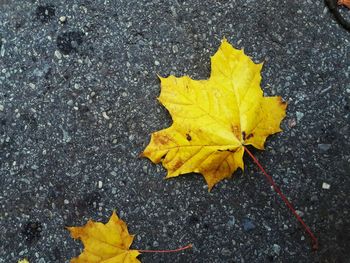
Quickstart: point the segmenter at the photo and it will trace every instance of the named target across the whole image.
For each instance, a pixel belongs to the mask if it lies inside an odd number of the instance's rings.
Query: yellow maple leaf
[[[126,223],[120,219],[118,217],[114,211],[107,224],[105,224],[89,220],[85,226],[79,227],[67,227],[74,239],[80,239],[84,245],[84,251],[77,257],[72,259],[70,263],[137,263],[141,262],[136,258],[140,253],[136,250],[128,250],[133,241],[134,236],[129,235]]]
[[[243,51],[234,48],[223,38],[220,48],[211,59],[211,74],[208,80],[192,80],[189,76],[180,77],[170,76],[166,78],[160,77],[161,83],[161,93],[158,99],[169,111],[174,122],[170,127],[152,134],[150,143],[141,155],[156,163],[161,162],[168,171],[167,178],[174,177],[192,172],[201,173],[204,177],[210,190],[214,185],[225,178],[230,177],[237,168],[243,169],[243,163],[244,145],[252,145],[259,149],[264,149],[264,144],[267,136],[281,131],[280,123],[285,116],[286,104],[279,96],[271,97],[264,97],[260,85],[262,64],[255,64]]]
[[[23,259],[18,261],[18,263],[29,263],[29,261],[25,258]]]

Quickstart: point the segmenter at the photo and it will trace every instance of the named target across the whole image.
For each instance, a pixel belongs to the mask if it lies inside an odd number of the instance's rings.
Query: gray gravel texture
[[[0,2],[0,166],[0,262],[14,262],[25,257],[32,262],[67,262],[82,251],[81,243],[70,238],[65,226],[84,225],[89,218],[106,222],[114,209],[127,222],[130,232],[136,234],[132,247],[142,249],[170,249],[193,243],[194,249],[174,254],[144,254],[139,257],[142,262],[347,262],[350,256],[349,182],[350,168],[349,132],[350,82],[350,34],[336,23],[322,1],[302,0],[257,0],[175,1],[155,0],[145,1],[125,0],[5,1]],[[210,56],[215,53],[224,36],[236,47],[241,48],[257,62],[265,61],[262,86],[267,95],[279,94],[289,103],[288,114],[282,125],[284,131],[268,139],[265,151],[254,151],[256,156],[271,174],[319,239],[320,247],[316,252],[311,251],[310,240],[249,157],[245,156],[245,173],[237,172],[233,178],[219,183],[210,194],[201,175],[192,174],[163,181],[166,171],[160,166],[138,157],[149,141],[151,132],[167,127],[172,123],[169,114],[156,100],[160,90],[158,75],[188,75],[196,79],[208,78],[210,69]],[[322,188],[323,183],[330,184],[330,189]]]

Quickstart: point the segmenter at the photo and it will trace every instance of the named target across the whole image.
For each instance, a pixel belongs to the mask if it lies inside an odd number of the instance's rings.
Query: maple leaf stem
[[[304,228],[305,230],[311,238],[313,242],[313,249],[316,250],[318,249],[318,240],[313,233],[306,223],[303,221],[287,198],[276,184],[272,178],[265,170],[257,159],[247,148],[243,146],[245,150],[257,165],[262,172],[265,176],[275,191],[282,199],[286,205],[290,210],[292,213],[301,224]]]
[[[171,250],[137,250],[141,253],[170,253],[182,251],[187,249],[192,248],[192,244],[189,244],[186,246]]]

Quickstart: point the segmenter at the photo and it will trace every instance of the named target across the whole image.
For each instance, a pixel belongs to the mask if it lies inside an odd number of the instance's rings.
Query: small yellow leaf
[[[29,263],[29,261],[28,260],[24,258],[24,259],[18,261],[18,263]]]
[[[161,162],[168,171],[167,178],[173,177],[192,172],[201,173],[204,177],[210,190],[214,185],[225,178],[230,177],[237,168],[244,168],[243,161],[244,145],[251,145],[259,149],[263,149],[266,138],[270,135],[281,131],[280,123],[285,116],[286,104],[279,96],[273,97],[263,97],[263,92],[260,87],[262,64],[256,64],[242,51],[234,48],[223,38],[220,48],[211,59],[211,74],[208,80],[193,80],[187,76],[181,77],[170,76],[166,78],[160,78],[161,84],[161,93],[158,100],[169,110],[174,123],[170,127],[152,134],[150,143],[143,152],[142,156],[146,157],[155,163]]]
[[[134,235],[129,235],[126,223],[120,219],[118,217],[114,211],[107,224],[105,224],[89,220],[85,226],[79,227],[67,227],[74,239],[80,239],[84,245],[84,251],[77,257],[72,259],[70,263],[137,263],[141,262],[136,258],[140,253],[136,250],[128,250],[133,241]]]

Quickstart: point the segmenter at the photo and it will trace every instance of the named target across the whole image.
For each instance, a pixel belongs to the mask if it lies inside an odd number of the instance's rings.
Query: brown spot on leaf
[[[245,142],[246,139],[246,134],[244,130],[242,133],[242,137]]]
[[[186,135],[186,139],[189,141],[193,140],[192,139],[190,135],[190,134],[187,133]]]
[[[287,102],[283,101],[282,97],[278,97],[279,99],[278,103],[279,101],[279,103],[282,107],[286,107],[287,106]]]
[[[244,141],[249,139],[255,136],[254,135],[254,134],[251,133],[251,134],[246,135],[245,131],[242,132],[242,137]]]
[[[178,160],[178,162],[177,160],[173,167],[173,171],[176,171],[177,170],[184,164],[182,160]]]
[[[231,130],[235,137],[239,139],[240,139],[240,127],[236,125],[232,125],[231,123]]]
[[[247,140],[255,136],[253,135],[255,134],[249,134],[246,138]]]
[[[170,138],[166,135],[162,135],[158,133],[155,133],[153,136],[153,140],[155,144],[160,145],[166,145],[170,140]]]

